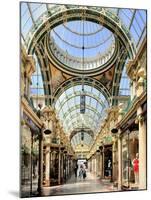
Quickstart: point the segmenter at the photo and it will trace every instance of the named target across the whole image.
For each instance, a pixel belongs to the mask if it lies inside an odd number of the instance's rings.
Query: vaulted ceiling
[[[47,105],[51,104],[56,110],[57,115],[63,126],[64,130],[70,137],[72,146],[76,149],[81,143],[87,148],[93,144],[94,136],[99,132],[101,122],[106,116],[106,109],[111,106],[118,103],[119,96],[129,96],[129,80],[126,74],[125,65],[129,59],[133,59],[146,32],[146,12],[142,10],[112,8],[90,7],[86,6],[66,5],[40,4],[38,3],[21,3],[21,41],[28,54],[32,54],[35,58],[37,71],[32,75],[31,96],[37,95],[43,97]],[[85,114],[80,114],[80,97],[83,92],[83,87],[85,98]]]

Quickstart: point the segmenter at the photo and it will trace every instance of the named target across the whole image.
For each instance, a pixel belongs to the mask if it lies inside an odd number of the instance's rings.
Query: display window
[[[138,151],[139,153],[138,138],[138,131],[134,131],[130,132],[126,131],[128,132],[125,132],[122,138],[122,184],[123,188],[127,188],[131,189],[135,188],[135,190],[138,186],[139,182],[139,156]]]

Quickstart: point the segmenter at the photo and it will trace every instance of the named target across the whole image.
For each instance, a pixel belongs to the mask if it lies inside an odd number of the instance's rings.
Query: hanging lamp
[[[84,139],[84,130],[82,128],[81,133],[81,141],[85,140]]]

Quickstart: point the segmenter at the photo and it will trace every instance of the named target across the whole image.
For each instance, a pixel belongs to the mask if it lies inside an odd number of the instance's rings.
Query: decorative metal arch
[[[50,62],[56,67],[60,70],[68,74],[73,75],[78,75],[86,73],[88,77],[89,76],[94,76],[102,73],[108,70],[112,67],[116,60],[118,56],[118,54],[120,47],[118,40],[115,41],[115,48],[112,56],[103,64],[93,69],[88,70],[84,71],[79,69],[75,69],[70,67],[65,63],[62,63],[60,59],[58,59],[54,54],[55,49],[58,55],[59,51],[62,55],[65,53],[61,52],[60,51],[62,50],[58,50],[59,48],[55,43],[55,47],[52,49],[50,48],[48,36],[46,36],[45,39],[45,44],[47,52],[47,56],[48,56]],[[96,59],[95,57],[91,62],[96,64],[96,60],[98,62],[100,55],[98,55]],[[66,59],[68,59],[68,60],[72,60],[71,59],[70,57]],[[66,57],[65,54],[64,57]],[[86,61],[85,62],[86,64]]]
[[[77,130],[73,130],[70,135],[70,142],[72,140],[73,136],[77,134],[80,130],[81,132],[81,129],[75,129]],[[93,139],[94,137],[94,132],[90,129],[85,129],[84,129],[86,133],[87,131],[87,135],[88,133]]]
[[[63,116],[64,118],[68,117],[69,113],[72,113],[74,111],[78,109],[80,109],[80,105],[77,105],[70,108],[70,110],[67,110],[67,112],[65,112],[65,114]],[[100,118],[102,116],[99,112],[97,112],[97,110],[92,107],[91,106],[87,105],[87,107],[86,107],[89,110],[93,112],[97,115],[98,118]],[[70,112],[69,112],[70,111]]]
[[[91,127],[93,123],[95,125],[93,127],[95,128],[97,123],[94,123],[92,116],[88,115],[87,114],[87,118],[91,119],[92,122]],[[72,120],[77,119],[74,121],[77,122],[78,125],[77,116],[76,115],[74,116],[72,116]],[[69,128],[71,124],[75,122],[73,121],[70,120],[68,124]],[[68,123],[68,120],[67,121]]]
[[[124,65],[126,61],[127,55],[124,49],[123,50],[122,52],[121,50],[121,56],[120,60],[117,60],[115,71],[113,79],[113,83],[112,94],[112,103],[110,104],[115,105],[119,104],[118,103],[118,100],[113,98],[116,96],[118,96],[119,92],[120,82],[122,74],[122,73],[124,66]]]
[[[54,14],[53,10],[49,12],[45,12],[43,15],[44,17],[39,18],[35,23],[35,25],[31,31],[30,36],[27,41],[28,51],[29,54],[33,53],[36,43],[40,43],[38,42],[46,35],[48,31],[60,24],[62,24],[65,22],[73,20],[78,20],[83,19],[83,14],[84,12],[85,19],[89,21],[93,21],[94,22],[99,23],[108,29],[116,35],[117,39],[121,42],[122,46],[126,49],[127,53],[132,60],[135,54],[135,49],[130,37],[128,30],[124,27],[117,16],[107,10],[106,10],[102,8],[91,7],[67,6],[63,6],[65,7],[57,6],[59,7],[55,8],[55,12]]]
[[[97,113],[97,110],[96,110],[92,107],[88,105],[87,106],[87,110],[91,111],[95,114],[97,114],[95,115],[99,118],[98,119],[102,116],[101,115],[98,111]],[[70,114],[72,114],[72,112],[73,112],[78,109],[80,109],[80,105],[76,105],[70,108]],[[64,120],[65,119],[69,116],[69,111],[67,110],[63,116]],[[71,115],[71,116],[72,116],[73,115]]]
[[[82,78],[80,77],[75,77],[68,79],[69,80],[63,82],[57,89],[54,93],[53,96],[52,103],[55,104],[57,99],[62,95],[60,94],[64,94],[62,93],[69,88],[77,85],[81,85]],[[88,77],[84,77],[83,84],[86,85],[93,87],[103,94],[107,101],[110,106],[111,93],[110,95],[110,93],[106,87],[100,82],[95,79]]]
[[[85,136],[90,137],[91,138],[90,143],[91,144],[88,144],[86,138],[84,137],[83,143],[87,145],[89,148],[91,146],[93,142],[93,138],[92,135],[86,132],[84,132]],[[78,133],[78,136],[80,132],[78,132],[71,138],[70,142],[71,140],[71,143],[75,141],[76,142],[75,146],[79,145],[81,142],[81,140],[76,141],[74,138],[75,138]]]
[[[50,79],[51,75],[50,73],[52,72],[48,73],[49,69],[46,68],[48,68],[47,59],[48,58],[44,59],[43,60],[43,56],[44,48],[42,43],[39,43],[41,44],[35,46],[35,55],[37,56],[37,60],[38,60],[41,72],[43,83],[44,88],[44,92],[47,96],[49,94],[50,96],[52,92],[49,82],[50,84],[51,77]],[[45,99],[46,106],[47,105],[51,104],[51,100],[52,99],[49,98]]]
[[[61,102],[61,106],[58,112],[60,112],[61,109],[66,103],[68,101],[76,96],[80,96],[81,94],[81,92],[77,91],[79,92],[73,92],[75,93],[71,95],[67,100],[62,103]],[[98,101],[100,105],[104,106],[103,102],[100,100],[102,99],[100,99],[96,96],[89,92],[85,92],[85,96],[91,97],[97,101],[97,103]]]

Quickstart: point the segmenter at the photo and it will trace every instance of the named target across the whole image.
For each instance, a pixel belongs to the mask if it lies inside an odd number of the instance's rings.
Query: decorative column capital
[[[26,56],[25,65],[25,71],[28,78],[30,78],[32,74],[36,71],[35,65],[35,61],[32,55],[28,55]]]
[[[126,71],[131,80],[135,80],[134,79],[136,76],[136,67],[137,63],[133,60],[131,60],[127,63],[126,67]]]
[[[142,114],[140,114],[136,117],[135,122],[135,124],[138,124],[140,122],[141,124],[144,120],[144,118]]]
[[[43,121],[45,128],[44,132],[46,133],[44,134],[51,134],[54,130],[54,118],[55,120],[54,109],[50,106],[45,106],[41,111],[41,120]]]
[[[137,77],[140,77],[145,78],[145,76],[146,76],[144,67],[139,67],[139,68],[137,72]]]

